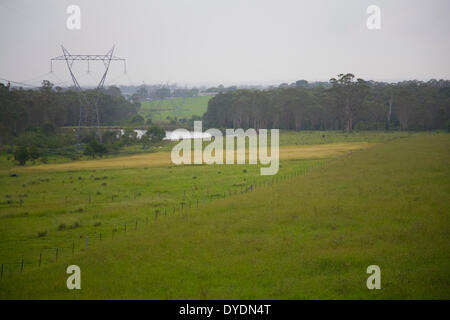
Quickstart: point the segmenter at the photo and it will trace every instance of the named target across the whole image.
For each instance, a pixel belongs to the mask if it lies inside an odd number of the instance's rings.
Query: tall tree
[[[359,78],[355,81],[355,76],[350,73],[345,74],[339,74],[338,79],[334,78],[330,79],[335,97],[337,105],[341,109],[346,131],[350,132],[353,128],[353,124],[359,111],[362,107],[365,97],[367,96],[369,87],[363,79]]]

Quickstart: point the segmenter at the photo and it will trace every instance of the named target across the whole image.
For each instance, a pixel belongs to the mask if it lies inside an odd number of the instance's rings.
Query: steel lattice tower
[[[87,126],[91,123],[94,122],[97,127],[100,143],[102,139],[100,127],[101,125],[101,121],[98,108],[99,93],[103,88],[110,65],[112,61],[119,61],[123,63],[124,67],[124,73],[126,73],[126,59],[114,56],[113,57],[114,46],[104,55],[73,55],[68,52],[68,50],[61,46],[63,55],[55,57],[50,59],[51,65],[50,63],[51,73],[53,70],[53,61],[65,61],[74,84],[74,85],[78,91],[78,99],[80,104],[77,137],[77,149],[79,145],[80,135],[80,130],[83,125]],[[87,61],[88,67],[88,72],[89,74],[90,62],[103,62],[105,69],[100,81],[94,90],[95,94],[94,97],[87,95],[81,87],[72,69],[73,65],[75,61]]]

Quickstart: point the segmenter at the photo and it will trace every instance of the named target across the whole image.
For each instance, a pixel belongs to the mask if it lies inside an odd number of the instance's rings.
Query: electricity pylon
[[[95,122],[97,126],[99,139],[101,143],[102,137],[100,128],[101,122],[98,107],[99,93],[103,88],[104,84],[110,65],[111,61],[118,61],[123,62],[124,68],[124,73],[126,73],[126,60],[112,55],[115,49],[114,45],[105,55],[72,55],[61,45],[63,55],[51,58],[50,72],[53,72],[53,61],[65,61],[74,84],[79,93],[78,98],[80,105],[79,118],[77,134],[77,149],[80,141],[80,130],[82,125],[88,126],[90,123],[89,118],[95,118]],[[87,61],[88,67],[88,74],[90,71],[90,61],[96,62],[100,61],[104,63],[105,70],[102,77],[95,90],[95,95],[93,98],[85,94],[73,72],[72,67],[75,61]]]

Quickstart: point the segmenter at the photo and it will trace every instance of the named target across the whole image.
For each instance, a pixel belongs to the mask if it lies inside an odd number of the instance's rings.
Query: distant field
[[[64,171],[72,171],[96,169],[100,170],[104,169],[141,168],[168,166],[172,165],[170,152],[156,152],[143,154],[94,160],[79,161],[57,164],[48,164],[31,166],[20,168],[16,168],[12,171],[21,173],[24,172],[41,172]],[[322,159],[332,157],[347,152],[366,148],[371,145],[367,143],[343,143],[297,146],[282,146],[279,151],[280,160],[303,159]],[[248,162],[248,150],[246,150],[246,158]]]
[[[347,142],[367,142],[371,143],[378,142],[385,142],[399,138],[405,138],[415,134],[413,132],[397,131],[390,131],[386,132],[380,131],[354,131],[350,132],[338,131],[294,131],[280,130],[280,145],[297,145],[320,144],[325,144]]]
[[[160,100],[156,100],[148,102],[142,102],[141,105],[140,114],[145,117],[149,116],[153,121],[167,121],[167,117],[169,116],[173,118],[177,116],[178,120],[182,118],[191,119],[192,115],[201,116],[206,112],[208,101],[213,97],[209,96],[201,96],[203,97],[179,98]]]
[[[280,146],[291,146],[314,145],[340,143],[356,143],[360,142],[367,143],[377,143],[389,141],[395,139],[408,137],[416,134],[416,133],[397,131],[382,132],[380,131],[355,131],[348,133],[340,131],[294,131],[280,130]],[[160,152],[169,152],[177,142],[165,141],[151,146],[147,148],[143,148],[140,144],[125,147],[117,154],[110,154],[103,157],[103,159],[113,159],[112,162],[117,162],[121,161],[122,157],[134,155],[142,155],[142,158],[148,157],[145,154]],[[41,164],[38,160],[34,165],[29,161],[26,166],[22,167],[17,166],[11,154],[0,153],[0,173],[3,171],[20,171],[26,168],[33,168]],[[48,156],[48,164],[70,163],[74,161],[67,157],[57,156]],[[92,161],[90,157],[82,155],[80,160]],[[162,155],[157,155],[156,159]],[[89,168],[93,165],[87,165]]]
[[[3,278],[0,282],[0,298],[80,298],[219,299],[386,298],[450,298],[450,207],[449,134],[425,133],[408,134],[363,132],[353,134],[329,133],[287,133],[282,140],[280,172],[275,177],[259,176],[259,165],[218,165],[174,166],[167,162],[167,152],[129,157],[81,162],[24,168],[15,179],[3,172],[0,178],[0,263],[4,264]],[[370,291],[365,287],[366,267],[372,264],[380,265],[382,272],[382,291]],[[78,264],[82,271],[82,290],[73,292],[65,288],[67,264]],[[320,139],[332,140],[332,144],[322,144]],[[151,162],[146,167],[140,160]],[[301,140],[305,146],[295,146]]]

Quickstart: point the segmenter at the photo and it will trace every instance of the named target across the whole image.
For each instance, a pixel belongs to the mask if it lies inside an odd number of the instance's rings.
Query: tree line
[[[417,81],[406,81],[395,83],[388,83],[369,81],[357,78],[350,72],[331,79],[328,83],[322,86],[308,86],[303,79],[301,85],[287,86],[265,90],[237,90],[218,94],[209,101],[207,112],[203,115],[203,120],[206,126],[221,128],[269,128],[275,128],[291,130],[391,130],[432,130],[448,128],[450,124],[450,80],[431,80],[427,82]]]
[[[78,126],[80,118],[80,112],[79,93],[72,89],[63,89],[59,87],[55,87],[48,81],[43,81],[42,87],[37,90],[26,90],[22,88],[12,88],[8,85],[0,83],[0,144],[10,143],[16,137],[25,131],[35,128],[70,126]],[[124,98],[117,87],[111,87],[102,91],[90,90],[85,91],[85,95],[92,101],[98,97],[98,104],[100,123],[102,125],[117,125],[130,118],[138,112],[140,107],[140,103],[131,103]],[[82,119],[81,123],[84,125],[96,125],[96,121],[93,121],[92,112],[94,111],[85,110],[82,115]]]

